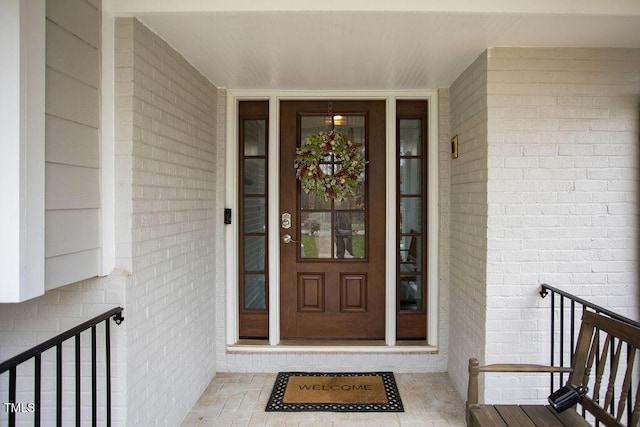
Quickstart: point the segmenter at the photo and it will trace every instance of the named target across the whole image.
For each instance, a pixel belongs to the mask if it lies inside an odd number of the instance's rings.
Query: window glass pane
[[[331,214],[327,212],[305,212],[301,214],[301,233],[300,231],[301,241],[300,256],[307,259],[314,258],[331,258]]]
[[[265,166],[266,164],[264,159],[244,159],[244,174],[243,178],[244,186],[244,194],[265,194]]]
[[[324,175],[328,175],[330,176],[334,174],[337,165],[336,165],[329,163],[320,163],[318,166]]]
[[[336,201],[335,205],[335,209],[365,209],[365,196],[366,168],[361,175],[361,181],[354,189],[354,195],[348,197],[342,201]],[[336,171],[340,169],[337,164]],[[364,150],[364,146],[362,146],[362,150]]]
[[[248,310],[266,310],[266,296],[265,275],[245,275],[244,292],[244,308]]]
[[[422,311],[422,300],[423,296],[422,281],[420,276],[403,276],[400,280],[399,299],[400,297],[400,310],[405,311]]]
[[[322,198],[311,193],[308,194],[303,191],[301,193],[301,206],[302,210],[322,210],[331,208],[331,200],[323,201]]]
[[[310,135],[316,134],[321,131],[328,132],[331,128],[331,124],[326,121],[327,117],[323,116],[301,116],[301,139],[302,143],[300,145],[304,142],[306,137]]]
[[[422,272],[422,254],[421,237],[415,236],[402,236],[400,240],[400,256],[401,260],[400,271],[401,273]]]
[[[422,163],[421,159],[400,159],[400,177],[401,181],[400,188],[400,193],[403,195],[420,195],[422,190],[421,181],[422,176],[421,171]]]
[[[334,124],[336,129],[343,133],[349,139],[354,142],[364,144],[366,136],[365,132],[366,130],[366,125],[365,116],[361,115],[352,115],[346,116],[338,115],[334,115]]]
[[[339,259],[346,258],[365,258],[365,221],[363,212],[338,212],[334,213],[335,257]]]
[[[256,272],[260,271],[264,271],[265,265],[265,238],[262,236],[244,236],[244,270],[248,272],[252,271]]]
[[[421,119],[401,119],[399,124],[400,154],[402,156],[420,156],[422,153]]]
[[[335,209],[338,210],[348,209],[349,210],[365,210],[365,182],[363,178],[363,181],[354,188],[354,196],[348,197],[341,201],[335,201]]]
[[[244,120],[244,156],[261,156],[265,155],[266,141],[266,127],[265,120]]]
[[[244,233],[264,233],[266,229],[265,224],[266,217],[265,212],[265,199],[261,197],[253,197],[249,198],[244,198]]]
[[[401,233],[421,233],[422,214],[421,205],[422,203],[421,198],[413,197],[411,198],[405,197],[400,198],[400,226]]]

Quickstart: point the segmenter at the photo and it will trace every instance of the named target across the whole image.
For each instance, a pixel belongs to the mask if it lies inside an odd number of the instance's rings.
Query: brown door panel
[[[288,212],[292,214],[291,228],[280,230],[281,285],[281,338],[289,339],[383,339],[385,327],[385,205],[386,183],[385,171],[386,137],[386,107],[384,101],[331,101],[332,114],[363,119],[366,157],[368,161],[364,190],[364,207],[345,210],[364,219],[364,230],[351,231],[358,237],[364,256],[358,259],[350,241],[346,250],[353,258],[340,259],[341,253],[338,243],[336,222],[339,214],[346,211],[333,202],[317,211],[330,222],[329,230],[315,240],[324,239],[323,253],[309,260],[301,255],[301,191],[295,175],[294,158],[302,139],[300,125],[303,117],[315,116],[318,123],[328,112],[328,101],[282,101],[280,107],[280,213]],[[281,237],[289,233],[296,242],[284,243]]]

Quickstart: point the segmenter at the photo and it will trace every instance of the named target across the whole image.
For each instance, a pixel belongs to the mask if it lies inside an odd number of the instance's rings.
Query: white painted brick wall
[[[226,290],[227,286],[226,279],[227,257],[227,251],[222,251],[222,254],[216,257],[215,271],[216,277],[216,301],[215,318],[216,326],[215,334],[216,344],[216,371],[222,371],[226,370],[226,340],[227,334],[226,309],[227,299]],[[226,114],[227,108],[226,104],[227,100],[226,91],[219,89],[218,95],[217,118],[217,132],[218,150],[216,176],[219,183],[224,183],[226,179],[226,156],[225,152],[226,144],[226,124],[227,118]],[[224,184],[217,187],[216,200],[219,206],[225,206],[226,193]],[[224,236],[224,225],[218,224],[218,231],[220,236]]]
[[[451,296],[452,292],[450,283],[451,219],[451,148],[450,141],[451,135],[450,92],[448,88],[438,90],[438,120],[439,190],[439,259],[438,274],[439,308],[439,332],[441,352],[444,357],[444,369],[448,369],[450,332],[452,314],[451,307]]]
[[[119,241],[119,262],[130,267],[132,275],[127,282],[127,321],[130,326],[127,335],[127,425],[178,425],[196,401],[215,373],[216,296],[215,284],[220,268],[216,255],[221,237],[222,206],[217,204],[220,188],[218,133],[218,90],[163,40],[135,19],[116,19],[116,119],[117,161],[125,175],[119,178],[124,202],[118,211],[120,224],[130,224],[131,236],[124,232]]]
[[[469,357],[481,357],[484,351],[486,314],[487,210],[487,111],[486,102],[487,80],[487,56],[483,53],[450,87],[450,134],[459,136],[459,158],[450,161],[450,279],[450,323],[448,371],[455,386],[462,395],[467,392],[467,369]]]
[[[548,301],[538,297],[539,284],[545,282],[631,317],[639,318],[640,299],[638,285],[638,157],[640,86],[640,50],[601,49],[515,49],[497,48],[480,57],[451,87],[451,133],[460,135],[460,159],[451,162],[451,322],[449,372],[461,394],[466,390],[466,358],[476,356],[486,362],[548,362]],[[486,398],[493,402],[540,402],[549,394],[547,376],[527,378],[489,374],[486,379]]]
[[[639,318],[640,297],[638,285],[638,195],[640,75],[640,49],[517,49],[497,48],[489,50],[487,91],[488,115],[487,326],[485,358],[487,362],[502,361],[548,363],[548,319],[549,301],[538,297],[539,283],[547,283],[634,318]],[[486,395],[492,401],[513,401],[538,402],[549,394],[548,377],[520,381],[504,376],[492,375],[487,378]]]
[[[219,370],[225,372],[260,372],[297,371],[335,371],[339,372],[356,371],[392,371],[398,373],[436,372],[443,372],[446,367],[446,355],[424,353],[420,354],[416,353],[393,354],[389,353],[355,353],[351,352],[301,353],[281,352],[275,351],[266,353],[227,353],[222,363],[225,363],[224,368]]]

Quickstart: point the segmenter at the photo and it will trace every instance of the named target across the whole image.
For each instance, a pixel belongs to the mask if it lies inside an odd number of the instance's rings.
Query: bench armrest
[[[527,364],[492,364],[480,366],[477,359],[473,358],[469,360],[469,377],[467,399],[467,408],[478,403],[478,374],[481,372],[506,372],[529,373],[568,373],[572,372],[572,368],[568,367],[549,366],[545,365]]]

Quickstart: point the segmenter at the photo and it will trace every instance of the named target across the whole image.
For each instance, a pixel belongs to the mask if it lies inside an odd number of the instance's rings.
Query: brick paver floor
[[[464,403],[446,373],[395,374],[396,379],[405,410],[403,413],[353,413],[307,412],[289,413],[264,411],[277,374],[253,373],[218,373],[185,419],[182,427],[205,426],[223,427],[228,426],[376,426],[384,427],[393,426],[464,426]]]

